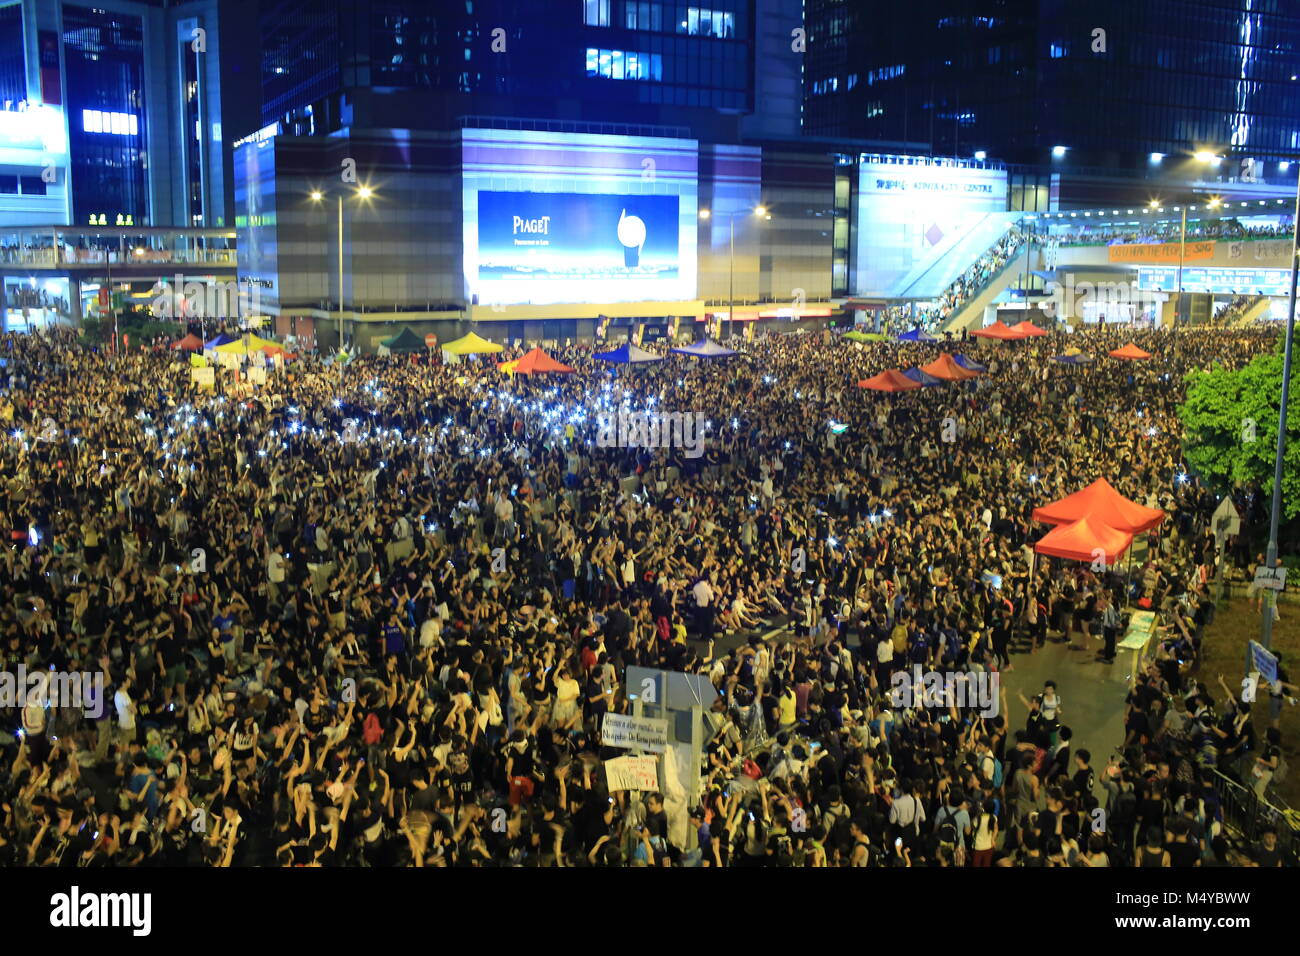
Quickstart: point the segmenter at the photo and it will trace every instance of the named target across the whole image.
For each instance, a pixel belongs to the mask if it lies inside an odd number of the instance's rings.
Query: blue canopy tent
[[[1053,360],[1063,364],[1080,365],[1092,363],[1093,359],[1087,355],[1079,353],[1080,354],[1069,354],[1054,356]]]
[[[204,344],[203,349],[214,349],[220,346],[239,341],[239,336],[232,335],[225,333],[221,333],[211,340]]]
[[[717,358],[735,355],[736,351],[725,347],[709,339],[705,339],[694,343],[689,346],[672,348],[671,352],[680,353],[703,358]]]
[[[664,357],[646,351],[630,343],[626,343],[618,348],[610,351],[594,353],[593,358],[604,361],[619,364],[638,364],[663,361]]]
[[[969,371],[981,373],[987,372],[987,367],[961,354],[953,354],[953,359],[956,364]]]
[[[898,336],[897,341],[927,342],[933,342],[938,341],[937,337],[928,334],[917,327]]]
[[[930,387],[944,384],[944,381],[923,371],[919,368],[912,368],[903,372],[903,375],[919,383],[924,387]]]

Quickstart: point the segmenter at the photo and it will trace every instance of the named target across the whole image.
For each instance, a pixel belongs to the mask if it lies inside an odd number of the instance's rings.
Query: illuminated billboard
[[[678,200],[676,196],[600,195],[568,193],[478,192],[478,279],[527,281],[637,279],[645,280],[676,279],[679,272]]]
[[[1290,272],[1284,269],[1261,269],[1214,267],[1189,267],[1182,270],[1182,290],[1193,293],[1234,294],[1261,294],[1273,296],[1288,296],[1290,288]],[[1142,290],[1166,292],[1176,291],[1179,287],[1178,267],[1145,267],[1138,270],[1138,287]]]
[[[533,130],[467,129],[462,131],[463,242],[465,291],[482,305],[629,302],[673,302],[695,299],[696,283],[698,144],[695,140]]]
[[[59,160],[67,154],[67,138],[62,111],[54,107],[40,104],[31,104],[21,111],[0,109],[0,149],[5,155],[2,161],[7,165],[44,165],[48,158]]]
[[[1007,171],[967,161],[924,157],[867,155],[860,159],[856,258],[858,278],[856,292],[862,295],[924,298],[940,294],[952,280],[1006,231]]]

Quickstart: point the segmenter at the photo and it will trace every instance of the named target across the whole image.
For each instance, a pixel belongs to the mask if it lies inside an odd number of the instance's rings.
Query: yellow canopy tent
[[[485,353],[496,353],[502,351],[504,346],[489,341],[472,332],[442,346],[443,350],[455,355],[471,355]]]
[[[249,333],[239,339],[216,347],[216,351],[221,352],[236,353],[249,352],[268,347],[280,348],[277,342],[259,337],[255,334]]]

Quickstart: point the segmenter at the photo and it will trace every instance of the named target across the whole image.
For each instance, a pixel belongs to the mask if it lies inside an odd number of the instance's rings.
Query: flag
[[[756,331],[756,321],[752,321],[745,324],[743,334],[744,341],[754,342]]]
[[[674,316],[670,324],[670,330],[669,335],[670,343],[675,343],[678,337],[681,321],[681,316]]]
[[[638,325],[634,338],[634,344],[638,347],[642,346],[645,330],[645,322]]]
[[[190,363],[192,368],[203,368],[208,367],[209,364],[207,359],[203,356],[195,353],[190,353]]]
[[[610,323],[610,317],[605,315],[598,315],[598,321],[596,329],[596,341],[603,341],[606,339]]]

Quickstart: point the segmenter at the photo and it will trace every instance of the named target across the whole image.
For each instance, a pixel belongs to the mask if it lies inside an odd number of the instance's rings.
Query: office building
[[[1062,173],[1097,168],[1133,179],[1192,178],[1221,182],[1296,182],[1281,164],[1300,154],[1300,7],[1285,0],[1210,3],[1203,0],[1108,0],[1070,4],[1041,0],[972,4],[964,0],[934,0],[917,6],[870,3],[865,0],[807,0],[808,43],[804,95],[804,130],[811,134],[919,142],[933,155],[969,157],[978,153],[1013,164]]]

